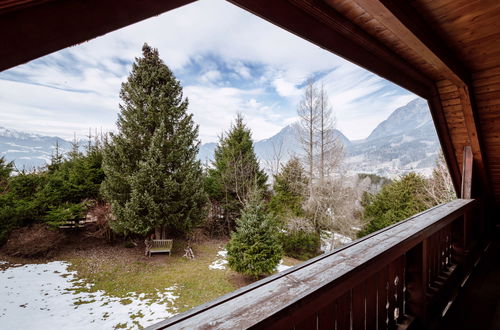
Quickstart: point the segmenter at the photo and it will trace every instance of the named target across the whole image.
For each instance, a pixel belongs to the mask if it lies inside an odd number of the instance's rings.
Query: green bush
[[[243,210],[241,218],[237,220],[237,230],[231,235],[231,239],[227,246],[228,256],[228,264],[230,268],[238,272],[255,277],[272,273],[278,265],[283,255],[283,250],[280,240],[279,225],[276,219],[264,210],[261,197],[253,196]]]
[[[320,254],[319,248],[320,244],[320,238],[318,234],[313,232],[308,232],[301,230],[297,231],[293,231],[286,233],[282,234],[282,239],[283,247],[285,255],[301,260],[307,260],[316,256]]]
[[[80,203],[76,204],[65,204],[54,207],[50,210],[47,213],[44,217],[45,222],[49,225],[53,227],[57,227],[65,224],[71,221],[79,222],[84,216],[87,208],[86,203]]]
[[[425,179],[416,173],[410,173],[384,186],[378,194],[374,195],[364,194],[362,203],[365,208],[363,216],[366,222],[364,228],[358,233],[358,237],[362,237],[405,219],[428,208],[429,203],[425,183]]]
[[[96,147],[92,147],[86,155],[75,154],[69,159],[60,158],[55,166],[49,166],[44,170],[38,172],[28,173],[22,172],[14,176],[10,176],[11,166],[0,157],[0,246],[5,242],[9,234],[13,229],[38,222],[46,222],[52,226],[56,226],[69,220],[78,220],[83,217],[86,207],[82,200],[99,198],[99,187],[104,177],[102,169],[102,152]]]

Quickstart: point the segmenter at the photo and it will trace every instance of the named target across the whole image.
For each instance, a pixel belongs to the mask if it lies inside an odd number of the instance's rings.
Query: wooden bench
[[[152,243],[151,247],[148,252],[150,258],[152,253],[161,253],[165,252],[169,254],[170,257],[171,253],[171,252],[173,244],[173,240],[171,239],[155,239],[151,241],[153,242]]]

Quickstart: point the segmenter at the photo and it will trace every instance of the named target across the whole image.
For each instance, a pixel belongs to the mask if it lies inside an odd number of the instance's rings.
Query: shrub
[[[358,237],[362,237],[376,231],[403,220],[428,208],[429,200],[426,190],[426,183],[424,178],[417,174],[413,173],[409,173],[401,178],[385,185],[379,193],[373,196],[367,195],[363,196],[363,203],[365,207],[364,216],[366,223],[363,229],[358,233]]]
[[[285,255],[301,260],[307,260],[316,256],[320,254],[319,250],[320,242],[320,238],[318,234],[314,232],[309,232],[301,230],[296,231],[292,231],[285,233],[283,233],[282,237],[283,247]]]
[[[79,203],[77,204],[65,204],[55,207],[48,211],[44,218],[47,224],[53,227],[57,227],[73,221],[78,222],[83,218],[87,207],[86,203]]]
[[[283,251],[280,239],[279,225],[276,219],[265,211],[260,196],[254,193],[243,210],[241,218],[237,220],[237,230],[231,236],[231,240],[227,246],[229,267],[237,272],[256,277],[272,273],[278,265],[283,255]]]

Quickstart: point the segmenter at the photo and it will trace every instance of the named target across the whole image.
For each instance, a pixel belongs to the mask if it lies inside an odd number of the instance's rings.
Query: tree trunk
[[[155,229],[155,239],[161,239],[161,228],[160,226],[156,226]]]

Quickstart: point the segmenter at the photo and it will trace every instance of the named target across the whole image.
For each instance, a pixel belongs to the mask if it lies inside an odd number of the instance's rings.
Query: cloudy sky
[[[363,139],[396,108],[405,104],[417,96],[328,52],[222,0],[202,0],[76,46],[68,48],[6,71],[0,73],[0,126],[71,139],[74,133],[83,137],[90,127],[105,131],[114,130],[118,111],[120,85],[127,77],[134,58],[140,56],[142,44],[146,42],[159,50],[160,55],[181,82],[195,120],[200,126],[200,137],[204,143],[216,141],[219,133],[228,128],[237,111],[243,113],[255,139],[259,140],[276,134],[280,129],[296,120],[296,110],[305,80],[309,77],[319,78],[327,89],[335,114],[338,128],[350,139]]]

